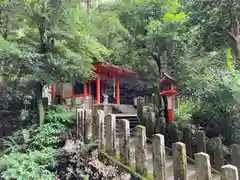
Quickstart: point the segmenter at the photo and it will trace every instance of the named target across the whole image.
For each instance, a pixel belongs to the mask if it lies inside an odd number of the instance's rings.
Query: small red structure
[[[165,73],[164,73],[162,78],[158,81],[158,83],[165,86],[169,88],[168,90],[162,90],[164,91],[160,92],[160,95],[165,96],[167,96],[168,102],[168,117],[170,122],[174,122],[174,114],[173,110],[174,108],[174,104],[173,97],[179,93],[176,90],[176,80],[169,75]]]
[[[115,87],[114,87],[116,91],[115,98],[115,102],[116,104],[120,104],[120,78],[125,77],[132,76],[136,76],[137,74],[136,72],[126,69],[124,69],[106,62],[97,62],[93,64],[93,65],[95,69],[96,76],[96,80],[85,81],[83,82],[77,81],[73,83],[64,83],[60,84],[60,90],[59,95],[60,93],[61,99],[66,99],[64,100],[70,99],[70,100],[75,98],[79,102],[76,102],[76,105],[81,104],[85,102],[86,98],[92,98],[94,104],[100,104],[101,102],[101,94],[107,94],[107,83],[105,83],[109,80],[114,80],[115,82]],[[53,99],[56,95],[56,84],[52,83],[52,97]],[[66,104],[70,106],[71,102]]]

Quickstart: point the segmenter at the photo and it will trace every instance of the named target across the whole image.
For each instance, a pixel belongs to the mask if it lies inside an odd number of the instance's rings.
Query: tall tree
[[[189,26],[198,25],[199,29],[198,28],[199,37],[198,35],[199,47],[203,46],[206,51],[210,51],[215,48],[224,47],[230,46],[237,60],[236,65],[239,66],[240,52],[240,31],[239,20],[240,5],[238,0],[223,0],[201,1],[188,0],[184,2],[183,8],[189,16]]]
[[[130,64],[142,74],[146,80],[159,78],[160,74],[165,66],[162,64],[167,63],[172,64],[169,59],[173,59],[172,49],[176,45],[179,27],[181,27],[186,18],[183,12],[179,11],[180,4],[176,1],[156,1],[133,0],[129,1],[117,1],[113,3],[105,3],[98,8],[100,12],[105,13],[111,12],[112,14],[111,20],[118,21],[123,26],[125,30],[121,40],[117,39],[124,44],[125,49],[121,49],[120,56],[116,56],[115,52],[116,63],[122,64],[124,62],[128,62],[125,64]],[[116,37],[111,37],[107,36],[108,43],[112,39],[116,39]]]
[[[3,26],[1,32],[3,32],[0,44],[9,44],[8,48],[0,49],[1,67],[1,74],[5,77],[9,79],[12,77],[20,82],[24,79],[31,83],[35,82],[36,85],[35,92],[39,106],[41,106],[41,96],[42,86],[51,80],[56,82],[73,81],[76,79],[89,78],[92,74],[92,62],[96,59],[103,59],[108,55],[108,50],[98,42],[96,38],[91,35],[91,33],[87,27],[87,13],[79,6],[79,2],[73,0],[69,1],[49,0],[48,1],[42,0],[38,1],[32,0],[26,1],[22,1],[12,7],[12,4],[7,2],[1,7],[1,16],[7,16],[11,11],[11,21],[8,19],[3,19],[2,24],[8,23],[8,26]]]

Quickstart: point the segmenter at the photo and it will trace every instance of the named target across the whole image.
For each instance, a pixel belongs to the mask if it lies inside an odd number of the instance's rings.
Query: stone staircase
[[[137,115],[137,111],[136,110],[132,105],[118,104],[112,104],[113,110],[116,113],[114,113],[116,116],[117,130],[118,128],[118,120],[123,119],[124,119],[128,120],[130,124],[130,127],[131,133],[133,129],[138,125],[140,125]]]
[[[116,116],[117,130],[118,132],[118,124],[119,120],[124,119],[125,119],[129,121],[130,128],[131,133],[132,132],[134,128],[138,125],[140,125],[138,118],[136,114],[115,114]]]
[[[131,114],[137,114],[137,110],[132,106],[134,105],[120,104],[111,104],[114,109],[114,110],[116,113]]]
[[[166,164],[167,180],[174,180],[173,162],[173,160],[171,156],[169,155],[170,153],[170,151],[166,149]],[[188,180],[198,180],[197,176],[196,175],[196,169],[194,164],[190,163],[188,163],[187,166],[187,172]],[[148,169],[148,173],[153,173],[153,168],[152,163],[153,165],[152,158],[152,149],[151,144],[148,144],[147,147],[147,159]],[[131,166],[134,167],[135,167],[135,152],[134,139],[135,138],[131,137],[130,142],[130,154],[131,162],[133,162]],[[212,172],[212,180],[219,180],[221,179],[219,174]],[[116,145],[118,151],[119,149],[119,143],[118,145],[119,140],[117,138]],[[119,154],[119,151],[118,152]]]

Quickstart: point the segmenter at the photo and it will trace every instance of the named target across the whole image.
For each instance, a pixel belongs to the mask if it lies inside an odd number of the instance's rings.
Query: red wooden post
[[[89,90],[88,94],[91,95],[92,94],[91,89],[91,81],[88,82]]]
[[[100,90],[101,86],[100,83],[100,79],[97,79],[96,82],[96,104],[100,104]]]
[[[174,122],[174,118],[173,107],[173,97],[171,96],[169,96],[167,97],[169,101],[168,102],[168,110],[169,122],[172,122],[170,123]]]
[[[118,76],[116,79],[116,104],[120,104],[120,80]]]
[[[168,107],[169,105],[168,110],[169,120],[171,123],[174,122],[174,118],[173,105],[173,96],[170,96],[166,98],[170,98],[169,99]],[[173,86],[171,85],[173,84],[168,85],[170,86],[169,89],[171,90]]]
[[[55,104],[55,99],[56,87],[56,83],[52,83],[51,92],[51,94],[52,98],[51,96],[52,102],[52,104]]]
[[[84,82],[84,102],[86,100],[87,94],[87,84],[85,80]]]

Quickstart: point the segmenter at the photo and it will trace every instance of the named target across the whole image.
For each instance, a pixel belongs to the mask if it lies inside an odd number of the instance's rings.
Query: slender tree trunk
[[[38,122],[41,127],[44,124],[45,112],[43,105],[42,99],[42,95],[43,85],[42,86],[41,82],[37,82],[36,86],[35,87],[35,93],[37,108],[36,106],[37,114]]]
[[[236,68],[239,69],[240,67],[240,25],[238,19],[236,19],[235,22],[236,23],[232,25],[231,31],[227,31],[227,37],[228,43],[231,48],[232,49],[234,54],[236,58]]]
[[[43,105],[42,96],[43,86],[40,80],[39,80],[36,85],[35,89],[35,93],[37,105],[37,115],[40,127],[44,124],[45,114],[44,106]],[[48,51],[47,47],[48,47],[47,41],[47,37],[45,37],[46,30],[44,26],[45,19],[46,18],[42,17],[42,22],[40,23],[38,28],[40,40],[40,51],[43,55],[44,54]]]
[[[92,0],[87,0],[87,10],[89,21],[91,17],[92,1]]]

